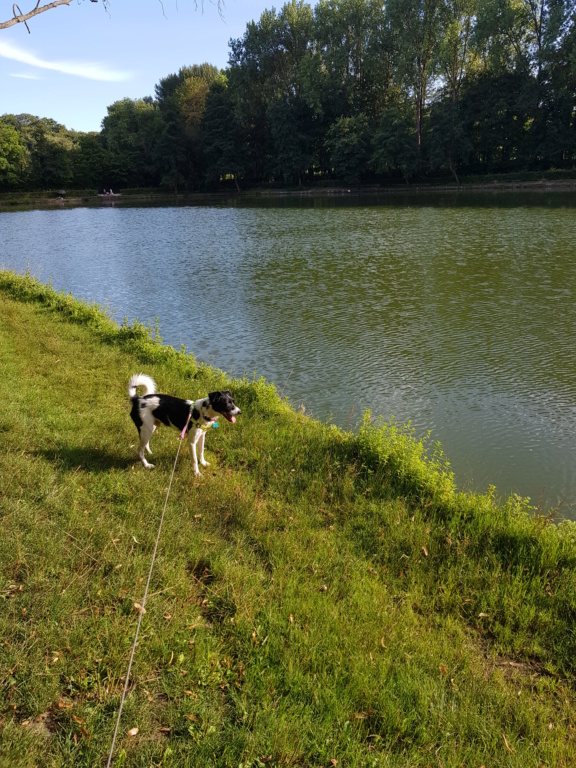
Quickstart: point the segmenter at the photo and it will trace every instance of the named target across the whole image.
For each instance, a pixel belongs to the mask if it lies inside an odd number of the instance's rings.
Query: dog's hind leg
[[[149,447],[149,441],[155,430],[155,425],[147,425],[146,423],[141,426],[139,432],[140,436],[138,452],[138,455],[145,468],[153,468],[154,464],[149,463],[145,457],[144,451],[148,449],[148,453],[152,453]]]
[[[155,421],[152,430],[152,434],[151,432],[150,438],[156,430],[157,428],[160,424],[160,422]],[[152,456],[152,452],[149,445],[149,440],[145,447],[145,450]]]

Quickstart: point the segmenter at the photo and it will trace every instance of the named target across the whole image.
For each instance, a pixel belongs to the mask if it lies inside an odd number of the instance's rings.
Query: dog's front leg
[[[205,467],[211,465],[207,462],[204,457],[204,448],[206,433],[202,431],[198,442],[199,452],[199,460],[201,465]]]
[[[193,465],[193,471],[196,476],[201,476],[198,466],[197,452],[196,448],[197,444],[203,437],[203,433],[201,429],[193,428],[188,432],[188,445]]]

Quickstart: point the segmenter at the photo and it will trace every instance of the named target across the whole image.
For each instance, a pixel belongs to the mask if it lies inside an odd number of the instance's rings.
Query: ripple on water
[[[538,499],[543,491],[550,502],[576,494],[576,362],[573,347],[576,328],[575,207],[437,207],[425,204],[342,208],[145,208],[82,209],[0,214],[4,265],[52,280],[55,287],[111,306],[119,317],[153,322],[157,316],[165,343],[188,346],[200,358],[236,375],[263,375],[317,416],[348,426],[369,407],[373,414],[411,422],[419,435],[431,430],[433,439],[441,441],[462,486],[484,489],[489,483]]]

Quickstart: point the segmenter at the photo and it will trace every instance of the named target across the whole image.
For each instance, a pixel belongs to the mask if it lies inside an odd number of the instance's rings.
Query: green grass
[[[438,447],[419,441],[405,428],[366,419],[358,435],[324,425],[297,413],[264,381],[233,380],[154,340],[142,325],[117,327],[102,311],[24,277],[0,271],[0,601],[0,766],[105,766],[137,621],[134,603],[141,602],[163,504],[178,445],[177,431],[161,429],[152,443],[156,468],[147,472],[135,458],[136,431],[129,417],[126,388],[130,375],[141,370],[153,376],[162,390],[193,399],[225,384],[244,412],[235,425],[224,424],[206,438],[210,468],[195,480],[189,457],[182,452],[176,470],[113,761],[114,766],[333,766],[522,766],[570,766],[576,759],[575,661],[576,541],[573,523],[551,524],[517,497],[500,504],[492,497],[457,494],[449,466]]]

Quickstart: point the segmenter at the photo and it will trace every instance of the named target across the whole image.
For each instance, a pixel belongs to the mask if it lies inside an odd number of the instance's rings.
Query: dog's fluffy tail
[[[137,387],[142,386],[145,388],[145,395],[156,393],[156,384],[152,378],[144,374],[140,373],[132,376],[128,384],[128,395],[130,399],[132,399],[137,396]]]

